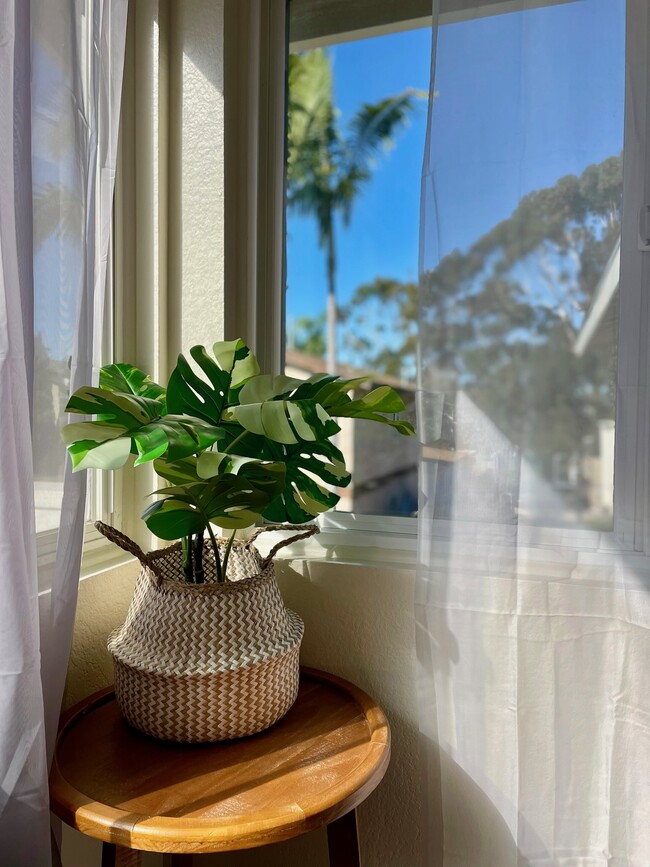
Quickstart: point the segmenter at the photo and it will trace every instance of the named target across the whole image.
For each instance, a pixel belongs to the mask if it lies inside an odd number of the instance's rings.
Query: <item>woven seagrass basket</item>
[[[319,531],[314,527],[302,528],[302,532],[277,544],[264,560],[252,543],[261,531],[288,527],[265,527],[246,543],[235,542],[230,553],[228,582],[217,583],[212,551],[207,545],[204,552],[205,584],[189,584],[183,581],[181,544],[146,554],[132,540],[101,522],[95,525],[106,537],[137,557],[142,565],[125,623],[109,635],[108,648],[113,658],[116,697],[124,717],[134,728],[159,739],[188,743],[218,741],[254,734],[272,725],[288,711],[297,696],[299,673],[299,650],[304,628],[299,616],[285,607],[274,576],[273,558],[281,547]]]

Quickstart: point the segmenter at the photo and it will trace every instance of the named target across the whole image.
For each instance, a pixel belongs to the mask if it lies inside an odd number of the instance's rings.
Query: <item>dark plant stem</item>
[[[224,580],[227,580],[227,567],[230,553],[236,534],[236,530],[234,530],[231,535],[226,547],[224,556],[223,569]]]
[[[217,572],[217,583],[224,583],[224,578],[220,558],[218,544],[211,526],[209,522],[207,522],[207,528],[211,541],[214,554],[216,570]]]
[[[204,537],[203,533],[201,532],[195,536],[193,553],[194,557],[194,567],[195,583],[200,584],[204,583],[203,557]]]
[[[248,435],[249,431],[245,430],[237,436],[230,444],[230,445],[225,448],[223,453],[227,454],[231,453],[234,447],[243,439]]]
[[[192,539],[191,535],[186,537],[182,537],[181,541],[182,549],[182,564],[186,582],[190,583],[194,582],[192,555]]]

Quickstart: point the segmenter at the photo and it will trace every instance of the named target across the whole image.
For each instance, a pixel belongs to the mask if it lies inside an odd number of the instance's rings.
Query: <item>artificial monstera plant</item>
[[[389,425],[405,435],[415,434],[412,424],[394,417],[406,408],[398,394],[388,386],[379,387],[354,400],[348,395],[368,378],[346,379],[320,373],[306,380],[261,374],[256,358],[241,340],[214,343],[211,356],[202,345],[189,350],[195,367],[181,354],[165,388],[153,382],[147,374],[128,363],[111,364],[100,369],[99,387],[82,387],[71,396],[65,411],[94,416],[94,420],[68,424],[61,431],[75,471],[90,468],[117,470],[133,455],[135,466],[152,461],[156,473],[169,484],[153,493],[158,497],[141,514],[151,532],[162,540],[181,540],[186,580],[201,583],[204,535],[207,530],[213,550],[218,581],[226,580],[228,557],[235,533],[260,521],[303,523],[336,505],[339,497],[330,487],[346,487],[351,479],[341,452],[331,439],[339,432],[338,417],[365,419]],[[222,558],[212,524],[232,532]]]

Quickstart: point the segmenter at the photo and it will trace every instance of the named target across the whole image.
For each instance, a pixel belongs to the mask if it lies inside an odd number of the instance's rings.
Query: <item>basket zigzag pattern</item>
[[[250,735],[269,727],[283,716],[295,701],[299,678],[299,645],[283,656],[260,665],[214,675],[173,678],[137,671],[114,659],[116,693],[123,713],[131,725],[159,739],[190,743],[224,740]]]
[[[303,626],[295,614],[292,618],[284,605],[270,564],[261,575],[234,583],[197,585],[191,586],[165,578],[159,587],[145,566],[140,574],[126,621],[109,639],[109,650],[123,662],[135,668],[168,675],[208,674],[262,663],[291,649],[301,637]]]
[[[114,661],[116,696],[125,717],[134,727],[157,738],[185,742],[215,741],[253,734],[266,728],[286,713],[296,699],[299,675],[299,651],[304,625],[298,615],[286,609],[275,580],[273,564],[262,560],[252,546],[240,545],[232,548],[233,574],[240,576],[254,568],[259,574],[219,584],[210,570],[211,552],[205,551],[206,584],[190,585],[171,576],[182,574],[179,545],[141,557],[142,567],[125,623],[111,634],[107,645]]]

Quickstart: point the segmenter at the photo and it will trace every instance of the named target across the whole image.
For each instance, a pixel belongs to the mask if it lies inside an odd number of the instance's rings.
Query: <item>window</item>
[[[431,26],[351,41],[329,38],[325,47],[304,48],[304,40],[294,40],[289,61],[289,116],[286,329],[285,367],[288,375],[299,378],[326,371],[338,373],[342,378],[370,377],[359,392],[386,384],[396,389],[405,403],[405,417],[415,421],[418,232],[421,164],[426,126]],[[416,513],[419,444],[379,425],[343,419],[338,441],[353,479],[350,486],[341,490],[338,511],[409,518]],[[293,15],[291,35],[302,32],[302,20]]]
[[[497,262],[495,248],[489,253],[479,282],[437,273],[438,333],[428,336],[439,358],[433,372],[444,394],[459,386],[509,436],[547,483],[551,504],[515,502],[520,461],[513,461],[512,490],[504,491],[503,510],[552,542],[548,529],[575,533],[581,544],[614,544],[644,551],[647,436],[644,383],[647,307],[642,289],[647,281],[645,257],[639,250],[638,228],[643,199],[645,129],[634,128],[639,116],[629,100],[644,101],[645,80],[628,87],[624,118],[624,56],[645,58],[644,5],[637,0],[627,2],[628,27],[634,38],[623,39],[624,4],[616,0],[606,49],[585,58],[585,76],[602,75],[607,90],[594,88],[577,104],[577,82],[562,82],[560,71],[550,88],[566,111],[601,112],[602,134],[585,144],[579,158],[540,164],[539,174],[526,180],[525,194],[540,200],[557,194],[561,180],[569,174],[587,185],[593,165],[597,184],[605,180],[609,200],[570,227],[578,241],[574,248],[530,243],[526,261]],[[342,109],[338,122],[344,134],[360,105],[407,92],[413,97],[407,121],[393,126],[393,150],[379,149],[352,204],[349,231],[340,212],[335,215],[337,370],[345,377],[367,370],[373,385],[385,381],[401,390],[409,414],[414,412],[416,299],[420,178],[426,111],[430,26],[427,2],[346,3],[291,0],[291,50],[320,59],[322,76],[333,75],[333,105]],[[140,71],[158,83],[161,92],[147,104],[146,87],[125,89],[123,128],[133,144],[118,193],[118,286],[138,286],[138,293],[118,291],[117,316],[122,316],[129,332],[118,332],[117,354],[157,374],[186,342],[181,285],[185,279],[185,220],[167,222],[166,213],[182,200],[183,174],[176,151],[212,139],[190,134],[178,150],[177,132],[186,119],[177,80],[167,93],[159,55],[179,33],[178,22],[162,17],[152,31],[140,28]],[[419,446],[402,438],[378,440],[374,425],[343,428],[339,442],[354,473],[355,487],[343,490],[338,514],[326,518],[328,524],[364,527],[385,537],[387,531],[412,548]],[[307,374],[327,367],[328,248],[319,245],[317,219],[292,204],[288,217],[286,317],[286,369],[292,375]],[[539,2],[519,13],[506,4],[456,2],[442,3],[436,109],[446,113],[454,140],[469,148],[473,136],[457,107],[477,96],[471,81],[449,101],[450,87],[458,87],[445,63],[460,43],[487,46],[519,16],[538,13],[560,22],[550,41],[566,37],[561,21],[589,12],[590,4]],[[535,443],[525,432],[531,418],[518,399],[526,382],[506,382],[496,361],[491,371],[480,361],[502,341],[515,351],[556,361],[553,349],[559,317],[571,333],[570,354],[574,377],[566,380],[566,401],[551,406],[558,419],[554,437]],[[482,215],[463,211],[462,201],[441,235],[445,255],[457,248],[465,257],[499,225],[513,226],[520,199],[506,188]],[[447,426],[424,456],[440,462],[438,517],[445,519],[444,474],[453,472],[463,444],[454,440],[454,404],[444,403],[434,410]],[[491,316],[500,292],[494,276],[502,276],[510,289],[535,267],[530,304],[499,307],[499,316]],[[474,344],[462,327],[479,301],[493,343]],[[153,487],[143,479],[137,492],[124,481],[128,495],[115,494],[115,518]],[[485,89],[478,109],[499,112],[499,89]],[[155,207],[136,205],[136,191],[150,187],[158,197]],[[529,381],[547,378],[534,358],[524,369]],[[137,233],[139,248],[155,237],[150,257],[134,256],[133,240]],[[206,57],[192,56],[192,72],[204,83]],[[137,118],[154,118],[134,147],[137,100]],[[55,394],[44,379],[41,403],[50,413]],[[204,330],[213,335],[221,313],[214,303]],[[592,255],[585,281],[575,279],[588,254]],[[195,163],[217,164],[200,150]],[[221,97],[218,86],[211,115],[217,116]],[[558,274],[552,305],[549,274]],[[193,286],[204,280],[204,272],[192,276]],[[182,75],[181,63],[174,63],[173,75]],[[148,15],[133,8],[131,18]],[[228,333],[246,333],[240,325]],[[198,211],[188,204],[188,218]]]
[[[33,214],[34,342],[33,443],[35,522],[39,560],[39,579],[43,588],[48,587],[61,518],[64,478],[68,458],[57,433],[65,420],[64,411],[70,389],[71,365],[78,322],[80,299],[89,264],[86,251],[86,205],[89,180],[85,173],[84,159],[95,150],[85,138],[87,126],[78,122],[93,101],[88,94],[95,73],[91,48],[93,36],[93,0],[78,3],[79,25],[73,34],[64,32],[68,21],[49,6],[42,5],[32,20],[34,53],[32,72],[32,86],[38,111],[34,118],[35,133],[32,143]],[[88,473],[88,520],[104,517],[109,488],[99,472]],[[104,358],[109,356],[111,340],[109,319],[104,336]],[[76,40],[75,48],[65,51],[66,39]],[[74,59],[77,47],[81,61],[78,65]]]
[[[432,180],[436,198],[435,214],[428,215],[437,230],[427,233],[422,294],[425,355],[422,374],[425,390],[453,394],[440,409],[437,515],[445,519],[450,513],[451,478],[457,493],[467,468],[502,480],[488,514],[478,514],[472,502],[461,506],[466,519],[566,529],[613,530],[613,439],[616,401],[616,367],[623,163],[625,55],[625,3],[589,0],[580,4],[556,4],[454,22],[440,27],[437,48],[436,100],[437,132],[431,139]],[[471,446],[458,435],[457,415],[483,438],[494,442],[492,453],[509,466],[477,466],[469,455],[459,458]],[[519,59],[532,32],[535,46],[522,73]],[[472,58],[464,69],[460,57]]]
[[[443,523],[448,513],[445,478],[462,472],[463,443],[455,440],[454,414],[460,410],[453,395],[462,392],[466,404],[489,420],[495,435],[506,436],[513,446],[508,489],[502,491],[499,515],[468,515],[468,519],[508,522],[530,527],[531,537],[552,543],[554,530],[581,545],[647,550],[647,399],[645,385],[648,307],[643,299],[648,277],[638,219],[647,220],[644,196],[645,80],[638,70],[647,68],[647,9],[638,1],[529,4],[442,2],[437,47],[436,104],[440,141],[434,143],[439,173],[435,195],[446,199],[438,234],[439,248],[424,251],[430,317],[424,324],[429,352],[426,387],[440,391],[440,406],[425,408],[439,419],[438,441],[427,444],[424,457],[437,462],[436,512]],[[384,241],[372,221],[380,207],[387,225],[393,215],[390,193],[377,200],[367,191],[356,201],[348,234],[340,237],[337,354],[346,366],[381,372],[376,362],[384,350],[406,360],[403,371],[393,366],[390,374],[410,378],[408,354],[396,352],[398,331],[411,336],[398,311],[408,311],[409,272],[386,273]],[[382,82],[385,96],[398,91],[411,58],[397,45],[427,31],[395,32],[409,24],[390,25],[390,3],[352,12],[329,2],[319,2],[311,20],[299,1],[292,12],[292,49],[326,51],[333,63],[336,96],[343,126],[361,100],[379,97],[375,84]],[[326,365],[325,255],[319,250],[315,224],[295,215],[295,205],[288,217],[287,361]],[[509,34],[525,26],[526,16],[542,16],[548,43],[540,48],[557,57],[553,74],[525,83],[535,97],[524,109],[534,114],[525,178],[508,166],[507,113],[516,105],[517,81],[509,78],[507,53],[494,48],[507,45]],[[403,162],[404,138],[397,137],[394,153],[377,161],[377,177]],[[377,267],[373,278],[391,278],[403,288],[374,285],[378,304],[372,309],[372,282],[361,266],[374,257]],[[528,501],[519,497],[523,473],[534,474],[544,495]],[[579,78],[567,78],[562,52],[580,52],[583,61]],[[354,491],[351,510],[400,514],[389,507],[364,504]],[[403,7],[412,25],[423,25],[424,6]],[[377,72],[367,62],[381,42],[385,68]],[[475,154],[493,154],[491,176]],[[376,454],[377,444],[369,441],[358,449],[365,457]],[[465,75],[458,57],[474,58]],[[626,59],[635,78],[626,81]],[[580,137],[581,117],[590,135]],[[416,158],[418,192],[421,160]],[[416,77],[413,87],[429,87]],[[468,196],[457,194],[465,183]],[[417,227],[409,235],[417,243]]]

